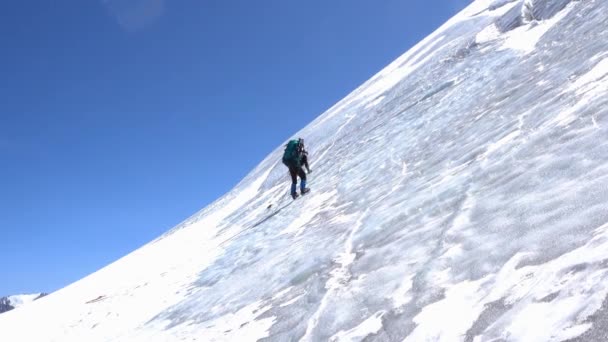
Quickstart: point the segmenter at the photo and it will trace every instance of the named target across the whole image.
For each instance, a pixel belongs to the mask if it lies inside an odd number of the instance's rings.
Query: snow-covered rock
[[[34,294],[16,295],[4,297],[0,297],[0,313],[1,313],[23,306],[32,302],[47,295],[46,293],[38,293]]]

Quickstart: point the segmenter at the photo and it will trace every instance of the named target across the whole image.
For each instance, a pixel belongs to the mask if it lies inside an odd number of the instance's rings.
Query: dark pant
[[[292,184],[297,184],[297,177],[299,176],[302,181],[306,181],[306,174],[300,165],[299,167],[290,166],[289,168],[289,172],[292,180]]]

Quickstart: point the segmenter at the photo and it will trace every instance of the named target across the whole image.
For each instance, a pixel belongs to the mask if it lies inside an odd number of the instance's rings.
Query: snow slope
[[[608,2],[596,0],[478,0],[299,132],[309,143],[313,172],[310,176],[311,194],[293,202],[288,196],[288,177],[280,159],[283,147],[278,147],[228,194],[158,239],[93,274],[45,298],[0,316],[0,331],[12,341],[485,341],[605,341],[608,334],[608,123],[608,44]]]

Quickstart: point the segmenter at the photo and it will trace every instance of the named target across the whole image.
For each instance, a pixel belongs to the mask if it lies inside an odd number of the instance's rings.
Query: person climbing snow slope
[[[300,193],[303,195],[310,191],[306,186],[307,179],[306,174],[302,166],[305,165],[309,173],[310,171],[307,155],[309,153],[305,150],[303,138],[299,138],[298,140],[290,140],[287,144],[285,148],[282,160],[284,164],[288,167],[292,182],[291,187],[291,195],[294,200],[300,195],[297,192],[297,178],[300,177]]]

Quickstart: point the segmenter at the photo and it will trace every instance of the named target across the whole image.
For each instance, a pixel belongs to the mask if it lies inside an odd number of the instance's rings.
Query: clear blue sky
[[[0,25],[0,191],[0,295],[56,290],[89,274],[145,244],[231,189],[274,148],[450,18],[469,2],[461,0],[378,0],[240,1],[220,0],[102,0],[30,1],[3,1]]]

